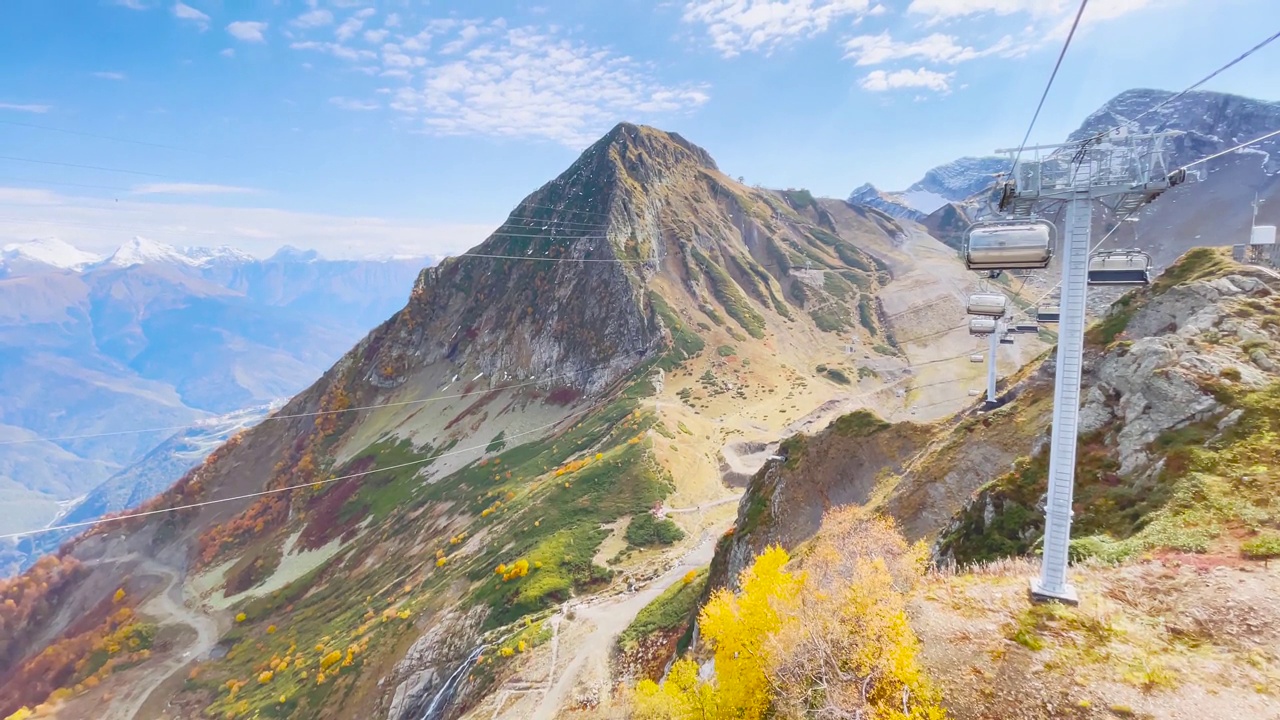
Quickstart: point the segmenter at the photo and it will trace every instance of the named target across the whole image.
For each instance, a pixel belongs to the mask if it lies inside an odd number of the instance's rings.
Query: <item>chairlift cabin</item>
[[[988,336],[996,332],[997,326],[997,322],[995,318],[987,317],[973,317],[969,323],[969,331],[971,335],[978,336]]]
[[[975,223],[967,229],[964,240],[964,258],[968,269],[976,271],[1027,269],[1043,269],[1047,267],[1053,255],[1056,243],[1056,228],[1045,220],[1021,220],[1017,221],[989,221]]]
[[[999,344],[1010,345],[1016,344],[1013,338],[1006,335],[999,338]]]
[[[1017,323],[1012,330],[1018,333],[1029,334],[1037,334],[1039,331],[1039,326],[1035,323]]]
[[[1089,257],[1088,271],[1088,281],[1090,285],[1147,285],[1151,283],[1152,261],[1150,255],[1138,249],[1101,251],[1093,254]]]
[[[1009,302],[1007,297],[1000,293],[977,293],[969,296],[967,306],[967,314],[978,316],[1000,317],[1004,316],[1007,310]]]
[[[1046,305],[1037,307],[1036,316],[1036,321],[1040,324],[1057,324],[1060,320],[1060,307],[1057,305]]]
[[[971,355],[969,359],[971,363],[980,363],[984,362],[984,356],[980,354]]]

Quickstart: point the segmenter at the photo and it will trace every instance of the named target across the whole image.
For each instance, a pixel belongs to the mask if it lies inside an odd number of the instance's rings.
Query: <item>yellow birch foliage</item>
[[[688,658],[676,661],[662,686],[647,680],[637,684],[633,702],[638,720],[759,720],[766,717],[788,720],[816,717],[860,717],[869,720],[945,720],[938,696],[918,662],[919,643],[906,618],[906,591],[923,573],[928,550],[922,544],[908,545],[892,521],[850,507],[829,513],[817,538],[800,562],[804,572],[788,572],[789,555],[779,547],[769,547],[741,574],[738,594],[723,589],[715,593],[699,615],[700,632],[714,650],[715,679],[709,683],[698,680],[698,665]]]

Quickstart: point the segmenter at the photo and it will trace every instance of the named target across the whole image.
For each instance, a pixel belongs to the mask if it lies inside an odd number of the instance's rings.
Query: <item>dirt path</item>
[[[205,655],[215,646],[220,635],[217,622],[212,618],[186,606],[181,579],[175,570],[146,559],[136,572],[137,575],[151,575],[166,578],[167,584],[163,590],[139,607],[139,611],[156,619],[159,625],[183,625],[195,632],[195,638],[186,647],[175,649],[170,657],[163,662],[146,668],[123,688],[101,718],[105,720],[134,720],[155,690],[193,661]]]
[[[714,554],[714,535],[705,532],[698,545],[687,553],[665,573],[635,593],[623,594],[575,605],[573,610],[581,620],[591,621],[593,630],[575,650],[572,657],[558,677],[552,675],[553,681],[530,720],[553,720],[569,695],[581,671],[595,664],[607,664],[610,651],[616,639],[642,609],[689,571],[709,564]]]

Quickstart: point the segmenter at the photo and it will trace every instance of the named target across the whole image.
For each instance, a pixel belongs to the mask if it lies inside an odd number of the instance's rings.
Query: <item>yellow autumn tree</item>
[[[829,512],[817,538],[800,562],[802,572],[788,571],[789,555],[779,547],[768,548],[740,576],[740,592],[717,591],[698,618],[701,632],[714,651],[715,680],[699,681],[697,663],[687,658],[676,661],[662,685],[645,680],[637,685],[633,703],[638,720],[757,720],[766,717],[788,720],[817,717],[875,720],[944,720],[938,696],[918,662],[919,642],[907,622],[905,593],[924,571],[927,547],[907,544],[891,521],[854,508]]]

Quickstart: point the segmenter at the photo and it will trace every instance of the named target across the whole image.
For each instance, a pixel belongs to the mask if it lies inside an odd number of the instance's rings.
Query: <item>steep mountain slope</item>
[[[51,239],[7,246],[0,267],[0,371],[7,381],[0,393],[0,423],[14,427],[11,443],[0,446],[0,475],[13,500],[40,511],[0,520],[0,532],[29,529],[51,520],[57,502],[73,499],[146,454],[174,431],[117,435],[115,431],[138,427],[173,428],[205,417],[289,396],[314,378],[338,356],[336,349],[348,345],[400,307],[421,264],[414,261],[329,261],[280,255],[262,262],[228,248],[174,248],[136,237],[104,260]],[[51,443],[38,437],[97,436]],[[68,477],[69,482],[49,483],[52,476]],[[164,478],[164,487],[177,478],[180,473]]]
[[[56,595],[57,611],[16,641],[23,659],[0,677],[0,712],[40,701],[54,685],[73,688],[68,716],[112,700],[112,712],[164,705],[177,717],[261,712],[294,717],[423,717],[432,707],[453,717],[482,701],[505,717],[553,717],[577,682],[606,668],[611,641],[647,599],[707,559],[735,499],[720,481],[761,461],[753,444],[777,441],[791,424],[813,423],[845,407],[902,406],[914,344],[886,305],[914,306],[925,278],[965,278],[952,252],[913,227],[830,200],[750,189],[725,177],[706,153],[679,136],[623,123],[594,144],[564,173],[526,198],[503,228],[468,255],[422,271],[406,307],[369,334],[311,387],[261,424],[229,442],[146,509],[214,503],[101,526],[64,549],[78,576],[74,588]],[[122,602],[160,625],[217,623],[224,634],[216,660],[204,640],[177,644],[115,677],[97,669],[93,689],[76,664],[49,667],[104,632],[132,632],[97,613],[123,583]],[[516,696],[525,651],[553,665],[543,694]],[[964,290],[944,283],[934,314],[950,318]],[[201,619],[156,603],[157,579],[164,597],[189,596]],[[580,615],[561,607],[571,596],[603,594]],[[165,681],[188,673],[182,651],[201,661],[185,690]],[[645,579],[654,581],[635,596],[610,594]],[[869,348],[860,359],[847,351],[850,344]],[[968,362],[934,365],[969,372]]]

